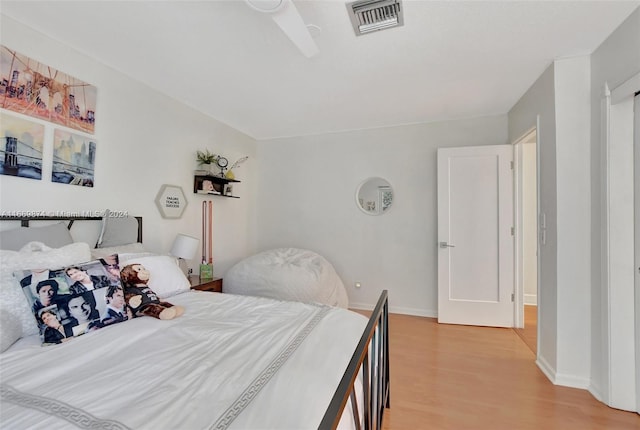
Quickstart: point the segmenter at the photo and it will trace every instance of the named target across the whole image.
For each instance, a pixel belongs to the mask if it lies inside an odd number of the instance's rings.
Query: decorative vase
[[[235,178],[235,176],[232,170],[228,170],[225,175],[225,178],[230,180],[234,180]]]

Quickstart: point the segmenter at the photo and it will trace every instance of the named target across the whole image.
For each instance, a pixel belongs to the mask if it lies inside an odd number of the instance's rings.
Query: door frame
[[[640,86],[640,73],[638,73],[612,90],[606,82],[601,100],[602,128],[601,186],[602,230],[601,281],[603,286],[602,303],[603,362],[604,376],[602,395],[604,403],[615,408],[627,410],[638,410],[637,398],[636,351],[640,350],[640,333],[633,329],[640,310],[635,306],[634,287],[634,238],[633,200],[630,204],[624,194],[633,185],[633,96]]]
[[[634,259],[635,263],[634,267],[635,277],[634,287],[635,293],[635,326],[636,360],[636,412],[640,415],[640,94],[634,95]]]
[[[514,206],[515,250],[514,263],[515,285],[515,307],[514,311],[515,321],[515,328],[524,328],[524,241],[523,237],[524,233],[523,220],[524,216],[523,209],[523,166],[522,147],[523,143],[532,133],[536,132],[536,203],[538,235],[536,242],[536,270],[537,317],[539,321],[541,304],[540,295],[540,284],[541,274],[540,255],[541,237],[544,226],[540,219],[540,116],[536,115],[536,124],[512,142],[514,149]],[[536,356],[540,350],[539,323],[537,325],[536,344]]]

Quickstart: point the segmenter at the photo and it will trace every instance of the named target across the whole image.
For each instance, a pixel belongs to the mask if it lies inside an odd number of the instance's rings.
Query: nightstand
[[[200,277],[196,275],[188,276],[191,284],[191,288],[195,290],[205,291],[212,292],[217,292],[222,293],[223,279],[218,277],[214,277],[213,279],[200,279]]]

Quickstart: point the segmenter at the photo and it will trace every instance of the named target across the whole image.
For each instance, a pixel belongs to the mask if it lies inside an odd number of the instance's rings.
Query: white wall
[[[3,212],[21,210],[47,210],[100,211],[104,209],[128,210],[130,214],[144,217],[144,242],[148,250],[167,253],[177,232],[200,237],[201,196],[193,194],[193,171],[196,167],[195,150],[205,148],[225,154],[233,162],[238,156],[249,155],[249,159],[236,174],[244,183],[234,186],[234,193],[243,197],[239,199],[214,198],[214,249],[215,271],[221,275],[232,263],[254,251],[255,225],[254,205],[256,144],[253,139],[146,86],[5,16],[0,14],[2,44],[43,63],[96,86],[98,90],[95,137],[97,144],[94,189],[55,183],[50,181],[53,123],[35,120],[46,125],[46,133],[43,180],[39,181],[9,176],[0,176],[0,208]],[[189,204],[182,218],[177,220],[164,220],[153,203],[162,183],[182,186]]]
[[[320,253],[333,263],[346,286],[352,306],[373,307],[381,289],[388,289],[391,311],[432,317],[437,315],[437,267],[436,148],[507,143],[507,117],[503,115],[473,119],[271,140],[259,142],[258,149],[260,182],[258,192],[258,249],[292,246],[310,249]],[[355,204],[355,190],[365,178],[379,176],[389,181],[394,191],[394,205],[382,216],[370,216],[362,213]],[[353,287],[356,281],[363,283],[360,289]]]
[[[556,150],[555,82],[555,66],[551,64],[508,113],[509,142],[514,142],[518,140],[539,122],[538,135],[539,191],[539,213],[545,216],[545,229],[540,225],[540,235],[545,235],[545,243],[540,246],[540,273],[538,297],[539,314],[538,325],[538,364],[553,381],[557,364],[557,237]]]
[[[587,269],[590,261],[589,178],[589,111],[590,107],[589,90],[589,57],[584,56],[555,61],[509,112],[509,139],[514,142],[539,121],[540,211],[544,216],[545,227],[539,226],[546,239],[540,246],[539,336],[538,365],[555,384],[584,388],[589,386],[590,364],[584,357],[590,353],[590,297],[589,292],[590,274]]]
[[[541,274],[538,302],[540,307],[538,365],[555,383],[589,389],[596,397],[606,399],[609,382],[608,335],[602,328],[609,319],[605,304],[607,293],[601,283],[601,262],[608,257],[602,253],[601,236],[602,225],[600,100],[605,81],[613,88],[640,70],[640,10],[636,10],[590,57],[580,57],[557,60],[541,76],[509,112],[509,139],[514,142],[535,124],[539,115],[540,150],[540,212],[546,214],[546,243],[540,248]]]
[[[603,172],[601,166],[602,160],[601,100],[605,83],[613,89],[640,71],[640,9],[636,9],[602,44],[591,56],[591,204],[591,329],[592,333],[591,352],[591,382],[590,391],[598,398],[607,402],[609,397],[609,335],[603,328],[608,322],[607,297],[608,293],[603,284],[601,267],[603,248],[600,231],[604,228],[602,214],[603,209],[601,184]]]
[[[585,388],[589,387],[590,361],[583,358],[590,354],[590,273],[588,269],[590,261],[590,56],[555,60],[556,159],[557,167],[557,317],[557,354],[556,384]]]

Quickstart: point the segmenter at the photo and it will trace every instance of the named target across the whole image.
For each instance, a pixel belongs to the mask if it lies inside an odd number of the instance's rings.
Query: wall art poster
[[[92,134],[94,134],[97,88],[82,81],[36,61],[0,44],[0,107],[23,114],[50,121],[71,128]]]
[[[156,197],[155,202],[163,218],[176,219],[181,218],[184,211],[188,203],[181,187],[176,185],[163,184],[161,187]]]
[[[25,119],[18,118],[0,111],[0,150],[2,151],[0,155],[0,174],[41,180],[42,176],[42,154],[45,126]]]
[[[54,135],[53,161],[52,164],[52,182],[62,183],[87,187],[93,187],[94,183],[94,171],[96,151],[96,143],[94,139],[80,135],[56,129]]]

